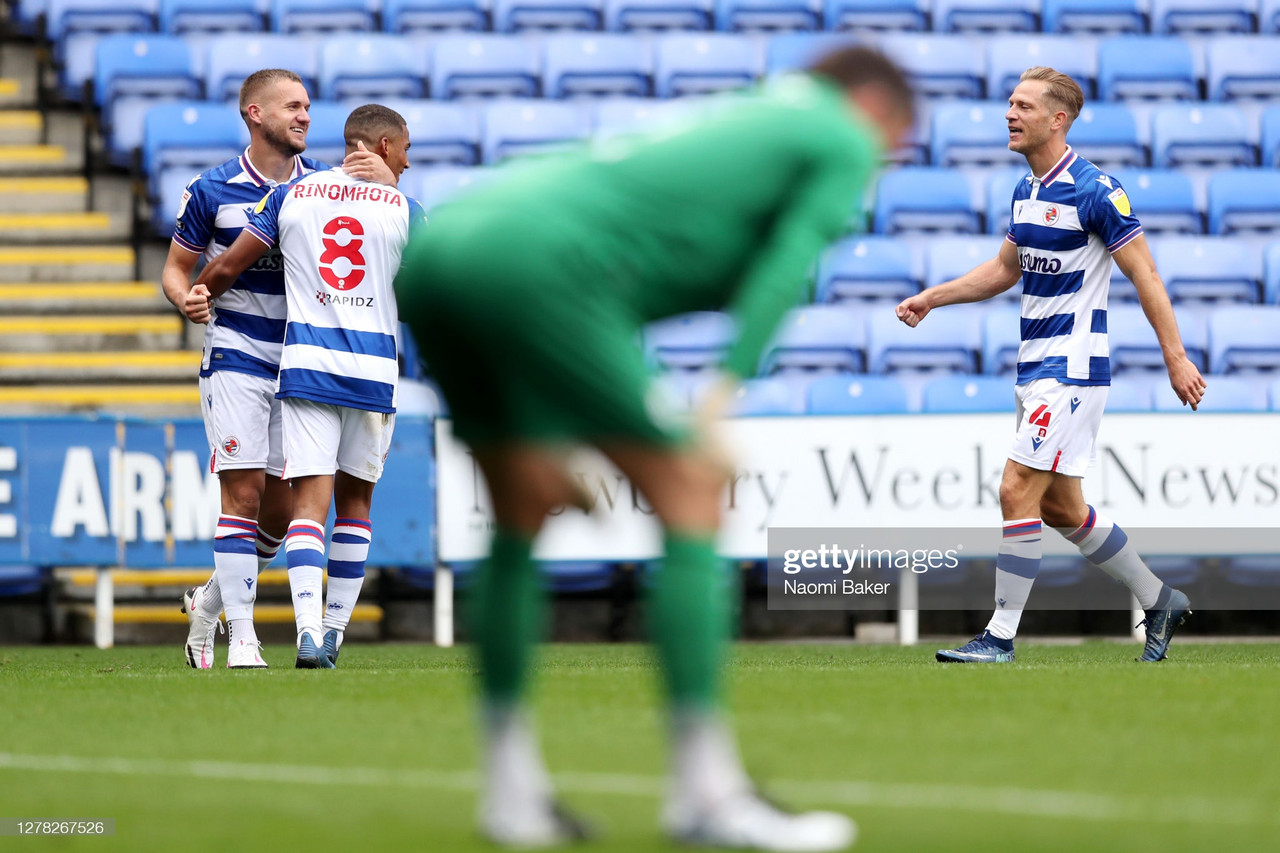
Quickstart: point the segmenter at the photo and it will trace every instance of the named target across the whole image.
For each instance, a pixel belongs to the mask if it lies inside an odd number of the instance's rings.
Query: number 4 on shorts
[[[1042,427],[1047,427],[1050,422],[1051,413],[1047,409],[1047,405],[1041,404],[1032,414],[1030,418],[1030,424]]]

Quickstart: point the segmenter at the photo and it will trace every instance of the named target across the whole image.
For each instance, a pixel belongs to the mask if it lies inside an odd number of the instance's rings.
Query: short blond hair
[[[1020,81],[1041,81],[1046,83],[1045,96],[1053,108],[1064,111],[1067,115],[1067,128],[1069,128],[1084,106],[1084,94],[1078,83],[1068,75],[1049,67],[1038,66],[1027,69],[1020,77]]]
[[[292,71],[284,69],[262,69],[248,76],[242,84],[239,99],[239,108],[243,120],[248,123],[248,109],[249,105],[261,99],[268,88],[281,82],[294,82],[305,85],[299,75]]]

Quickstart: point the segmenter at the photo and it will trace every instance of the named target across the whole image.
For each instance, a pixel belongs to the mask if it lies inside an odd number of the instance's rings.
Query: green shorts
[[[408,324],[449,406],[455,434],[474,446],[515,441],[604,443],[618,441],[671,445],[686,438],[685,430],[675,422],[665,423],[638,340],[640,324],[609,290],[604,276],[580,253],[580,242],[554,226],[454,207],[437,216],[415,236],[406,250],[396,286],[400,318]]]

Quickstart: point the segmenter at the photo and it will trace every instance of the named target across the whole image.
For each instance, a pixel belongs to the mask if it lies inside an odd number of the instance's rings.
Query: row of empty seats
[[[177,33],[216,30],[272,30],[285,33],[342,30],[383,30],[394,33],[445,29],[513,31],[547,29],[782,31],[917,31],[930,29],[939,33],[1135,33],[1178,34],[1280,32],[1280,0],[1017,0],[449,0],[155,0],[19,0],[17,11],[18,24],[30,33],[43,18],[46,32],[55,39],[69,30],[102,26],[109,15],[139,29]]]

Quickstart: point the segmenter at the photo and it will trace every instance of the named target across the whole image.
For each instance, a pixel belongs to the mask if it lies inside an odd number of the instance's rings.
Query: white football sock
[[[1127,586],[1145,611],[1154,606],[1164,584],[1145,564],[1122,529],[1108,518],[1089,506],[1087,521],[1076,530],[1062,534],[1070,541],[1074,543],[1088,560]]]
[[[339,644],[358,600],[365,574],[365,568],[371,540],[371,526],[367,519],[337,518],[332,535],[328,564],[328,583],[323,622],[324,632],[337,629]]]
[[[322,523],[306,519],[295,519],[290,525],[284,543],[299,642],[304,632],[309,633],[317,647],[322,643],[324,542],[324,529]]]
[[[214,538],[214,551],[215,573],[218,579],[222,602],[228,624],[239,623],[241,627],[241,636],[246,636],[243,629],[245,619],[251,623],[257,586],[257,571],[255,541],[257,533],[257,522],[252,519],[222,514],[219,519]]]
[[[1000,639],[1012,640],[1016,634],[1020,620],[1039,568],[1042,556],[1041,521],[1038,517],[1006,521],[1003,527],[1003,538],[997,554],[995,596],[997,607],[986,630]]]

